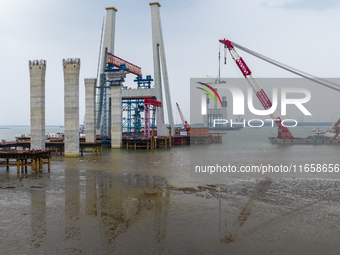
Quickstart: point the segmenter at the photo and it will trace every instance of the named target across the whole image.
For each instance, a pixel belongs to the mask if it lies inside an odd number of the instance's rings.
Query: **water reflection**
[[[31,223],[32,231],[31,242],[31,246],[35,247],[36,248],[40,247],[45,241],[46,231],[46,191],[40,188],[36,188],[31,190]]]
[[[323,254],[337,251],[340,247],[337,237],[340,232],[340,182],[336,180],[290,179],[268,179],[231,182],[221,185],[208,185],[186,188],[176,188],[168,186],[165,179],[159,176],[133,173],[115,175],[105,172],[76,169],[73,161],[64,163],[65,169],[53,175],[43,174],[39,176],[31,175],[17,183],[15,188],[2,190],[0,198],[10,197],[16,202],[12,204],[1,202],[0,222],[7,235],[2,237],[3,241],[10,240],[19,232],[10,231],[10,226],[17,231],[19,222],[13,222],[6,225],[5,211],[11,211],[13,219],[28,206],[19,200],[29,196],[29,229],[22,227],[22,235],[30,235],[29,244],[20,249],[21,253],[39,253],[46,250],[50,254],[160,254],[177,253],[196,254],[202,251],[211,254],[229,253],[234,254],[264,254],[268,251],[288,251],[295,254]],[[9,246],[3,246],[4,254],[13,252]]]
[[[65,189],[64,187],[65,195],[65,233],[63,245],[63,248],[65,251],[76,252],[76,254],[81,252],[80,242],[81,238],[80,229],[80,184],[80,180],[79,171],[71,170],[69,171],[65,171]],[[66,163],[66,169],[70,169],[70,168]]]
[[[230,229],[226,229],[226,219],[221,218],[221,196],[219,199],[220,222],[220,233],[221,241],[226,243],[231,242],[238,238],[239,237],[239,233],[242,227],[251,215],[252,210],[256,204],[257,201],[259,197],[260,196],[264,197],[267,191],[272,183],[273,179],[264,179],[266,180],[261,180],[256,186],[254,194],[250,195],[250,198],[241,211],[235,221],[232,225]]]
[[[104,239],[102,240],[105,251],[111,253],[116,251],[116,239],[122,234],[126,232],[132,225],[137,223],[147,215],[153,211],[154,215],[154,232],[156,244],[160,244],[157,249],[161,251],[163,246],[162,243],[164,240],[166,221],[166,208],[169,198],[169,191],[163,188],[166,186],[162,180],[154,176],[135,174],[127,174],[122,176],[121,181],[117,183],[111,175],[103,175],[96,178],[96,192],[100,202],[97,210],[97,214],[100,218],[100,226]],[[86,202],[94,204],[90,200]]]
[[[71,254],[90,253],[113,253],[116,249],[116,239],[121,235],[127,232],[129,228],[153,214],[153,220],[149,222],[153,230],[152,234],[155,244],[154,248],[156,253],[162,252],[166,229],[167,221],[166,221],[170,196],[170,192],[165,183],[161,178],[149,175],[131,174],[125,174],[119,177],[106,174],[91,173],[75,169],[72,163],[65,162],[65,170],[64,175],[59,176],[49,191],[51,200],[46,199],[46,188],[34,186],[31,190],[31,218],[32,234],[31,247],[49,249],[49,243],[60,242],[62,247],[55,247],[55,253]],[[49,216],[46,209],[52,202],[57,211],[49,211]],[[47,222],[51,214],[54,218],[51,222]],[[55,224],[59,224],[60,228],[54,229]]]

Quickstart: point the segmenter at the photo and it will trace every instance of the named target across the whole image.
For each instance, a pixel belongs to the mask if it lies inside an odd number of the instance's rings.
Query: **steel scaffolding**
[[[153,81],[153,78],[152,80],[151,75],[147,75],[145,79],[144,80],[142,76],[137,76],[137,78],[133,81],[136,82],[137,82],[137,88],[139,89],[143,88],[141,89],[150,89],[151,87],[151,81]]]
[[[146,100],[142,97],[138,98],[122,98],[123,124],[123,133],[125,133],[129,136],[135,135],[136,136],[140,136],[145,128],[146,108],[144,100]],[[150,125],[150,129],[156,128],[156,106],[150,105],[148,108],[147,112],[150,113],[148,118]],[[155,97],[151,98],[155,100]]]
[[[100,75],[100,81],[98,88],[97,101],[97,114],[96,112],[97,119],[100,118],[97,124],[97,128],[100,130],[101,140],[107,140],[111,132],[111,98],[109,95],[111,86],[120,86],[124,89],[123,85],[124,79],[127,73],[132,73],[137,75],[137,78],[133,81],[137,83],[137,89],[151,89],[152,76],[147,74],[146,79],[142,77],[140,68],[107,52],[106,56],[108,60],[105,60],[106,66],[104,73]],[[145,120],[147,116],[147,119],[146,127],[150,130],[156,128],[156,110],[157,106],[150,104],[152,105],[145,106],[145,97],[135,97],[131,98],[122,98],[122,131],[130,136],[135,135],[140,136],[145,128]],[[156,97],[151,97],[147,99],[154,99],[155,101]],[[145,107],[147,107],[147,111],[145,111]],[[159,115],[162,118],[161,112]]]

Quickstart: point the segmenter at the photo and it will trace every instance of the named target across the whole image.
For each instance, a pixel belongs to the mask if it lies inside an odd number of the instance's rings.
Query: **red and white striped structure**
[[[272,103],[253,75],[251,71],[245,62],[240,56],[232,44],[229,40],[223,39],[224,40],[218,40],[228,48],[231,55],[234,60],[249,84],[252,88],[257,97],[260,101],[264,108],[266,110],[272,107]],[[295,139],[291,133],[288,128],[282,125],[282,121],[276,110],[273,113],[269,115],[274,121],[278,126],[278,139]]]

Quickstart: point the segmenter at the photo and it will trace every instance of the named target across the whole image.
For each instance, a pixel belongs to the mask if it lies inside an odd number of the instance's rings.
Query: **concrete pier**
[[[45,150],[45,82],[46,64],[46,60],[34,60],[29,62],[30,80],[30,117],[31,149],[38,150]]]
[[[75,59],[69,58],[71,59],[63,59],[64,85],[64,120],[65,118],[64,126],[65,128],[64,133],[65,151],[64,153],[66,157],[79,157],[79,79],[80,63],[80,59],[76,58]]]
[[[122,146],[122,90],[121,86],[116,85],[118,86],[111,86],[110,91],[111,89],[111,148],[121,148]]]
[[[152,37],[153,51],[154,77],[155,87],[157,94],[157,100],[163,102],[162,93],[162,77],[163,75],[164,89],[164,93],[166,98],[167,112],[169,120],[169,125],[171,125],[171,133],[175,135],[174,128],[174,121],[173,116],[171,99],[167,69],[163,37],[160,17],[159,8],[162,6],[157,2],[152,2],[148,4],[151,6]],[[168,135],[167,129],[165,126],[162,129],[163,135]],[[165,123],[164,120],[164,113],[163,116],[163,123]]]
[[[95,103],[96,85],[97,79],[93,78],[89,79],[85,79],[85,112],[86,132],[86,142],[95,142],[96,138],[96,133],[95,112]]]
[[[126,71],[120,70],[121,71],[109,72],[105,72],[107,82],[109,83],[110,89],[109,89],[111,97],[110,98],[110,105],[111,115],[107,117],[110,121],[110,127],[111,143],[111,148],[122,148],[122,84],[126,76]]]

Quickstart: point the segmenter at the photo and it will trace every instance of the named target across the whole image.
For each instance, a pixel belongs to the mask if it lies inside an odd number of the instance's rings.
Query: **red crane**
[[[234,60],[249,84],[251,86],[257,97],[260,101],[264,108],[266,110],[272,107],[272,103],[253,75],[249,68],[245,62],[240,56],[230,41],[225,39],[223,40],[219,40],[222,44],[226,45],[231,55]],[[288,128],[282,125],[282,122],[280,117],[275,110],[270,116],[278,126],[278,139],[295,139]]]
[[[79,130],[80,133],[84,133],[86,128],[85,115],[84,117],[83,124],[80,125]]]
[[[190,131],[190,126],[184,118],[182,113],[181,111],[178,103],[176,103],[176,104],[180,117],[185,130],[188,131]]]
[[[340,85],[328,80],[323,79],[312,75],[269,58],[262,55],[236,43],[225,39],[219,40],[229,51],[234,60],[244,76],[250,85],[253,89],[256,95],[265,109],[269,109],[272,105],[271,101],[263,90],[258,83],[252,74],[249,68],[244,61],[239,55],[235,49],[234,46],[252,55],[276,66],[319,84],[334,90],[340,93]],[[294,138],[288,129],[282,125],[282,122],[276,111],[269,116],[273,119],[278,126],[278,138],[285,139],[285,138],[294,139]],[[332,129],[335,134],[332,140],[335,140],[340,134],[340,118]],[[226,57],[225,62],[226,64]]]
[[[336,140],[337,138],[340,134],[340,127],[339,129],[340,122],[340,118],[335,125],[333,127],[334,132],[336,133],[334,137],[333,136],[332,140]]]

